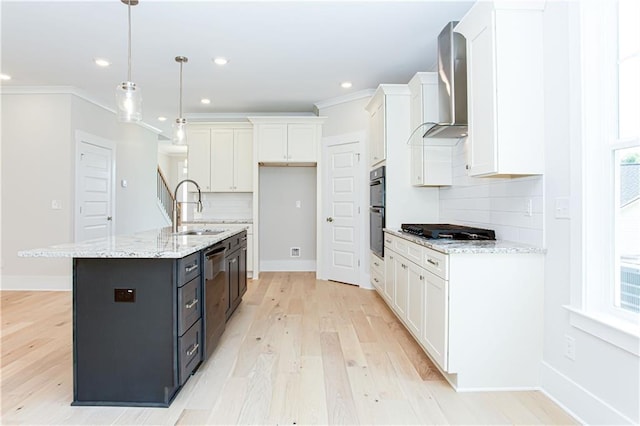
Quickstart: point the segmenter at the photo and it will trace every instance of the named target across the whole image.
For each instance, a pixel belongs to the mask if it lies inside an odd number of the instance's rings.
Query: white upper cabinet
[[[408,86],[411,94],[410,113],[410,126],[413,133],[410,140],[411,158],[411,184],[415,186],[446,186],[452,184],[452,149],[450,139],[440,144],[438,139],[429,139],[429,145],[424,142],[423,135],[428,127],[422,125],[426,123],[439,123],[438,103],[438,78],[436,72],[419,72],[409,81]]]
[[[317,117],[253,117],[249,119],[254,123],[258,154],[257,161],[263,163],[317,163],[321,134],[321,122],[324,120]]]
[[[365,108],[369,113],[371,118],[370,123],[370,165],[372,168],[387,160],[387,154],[388,146],[390,142],[401,145],[406,145],[408,134],[408,102],[409,90],[406,84],[381,84],[378,88]]]
[[[455,31],[460,33],[466,38],[468,92],[469,145],[468,158],[469,176],[525,175],[542,174],[544,169],[543,64],[543,14],[544,2],[497,2],[483,1],[476,3],[456,26]]]
[[[199,184],[204,192],[253,192],[253,131],[248,125],[239,128],[215,125],[193,125],[188,128],[188,176]]]

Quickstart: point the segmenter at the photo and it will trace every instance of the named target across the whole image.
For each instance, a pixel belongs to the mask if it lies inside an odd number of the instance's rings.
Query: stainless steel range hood
[[[438,36],[438,87],[439,123],[434,123],[424,134],[423,138],[459,138],[467,136],[467,80],[466,57],[466,40],[460,33],[455,33],[453,29],[458,22],[454,21],[448,23]]]

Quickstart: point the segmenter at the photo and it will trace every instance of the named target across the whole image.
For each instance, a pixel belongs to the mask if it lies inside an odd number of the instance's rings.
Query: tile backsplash
[[[194,204],[187,204],[188,208],[188,220],[210,220],[214,221],[221,220],[251,220],[253,211],[252,209],[253,197],[252,193],[241,193],[202,193],[203,212],[199,213],[197,212]],[[197,200],[197,193],[189,193],[190,202]]]
[[[467,138],[453,148],[453,185],[449,187],[441,187],[439,195],[440,209],[440,219],[442,223],[452,223],[494,229],[498,239],[513,241],[543,247],[543,176],[532,176],[516,178],[477,178],[467,176],[466,163]]]

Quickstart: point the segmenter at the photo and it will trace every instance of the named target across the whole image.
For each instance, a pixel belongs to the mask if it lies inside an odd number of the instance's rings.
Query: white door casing
[[[115,143],[80,131],[76,131],[75,184],[74,236],[76,242],[97,238],[107,237],[113,235],[115,230]]]
[[[327,138],[325,164],[324,216],[318,219],[324,222],[323,240],[324,278],[331,280],[358,285],[360,281],[361,260],[361,222],[362,210],[360,205],[361,169],[361,137],[354,138],[354,135],[344,135],[331,138]]]

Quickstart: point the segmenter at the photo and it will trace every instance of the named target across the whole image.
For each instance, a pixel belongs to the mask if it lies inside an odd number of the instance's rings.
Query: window
[[[581,218],[579,237],[574,237],[571,243],[581,248],[579,282],[573,285],[570,310],[573,325],[640,356],[640,153],[640,2],[636,0],[603,1],[599,0],[584,0],[580,2],[580,87],[582,112],[580,196]]]

